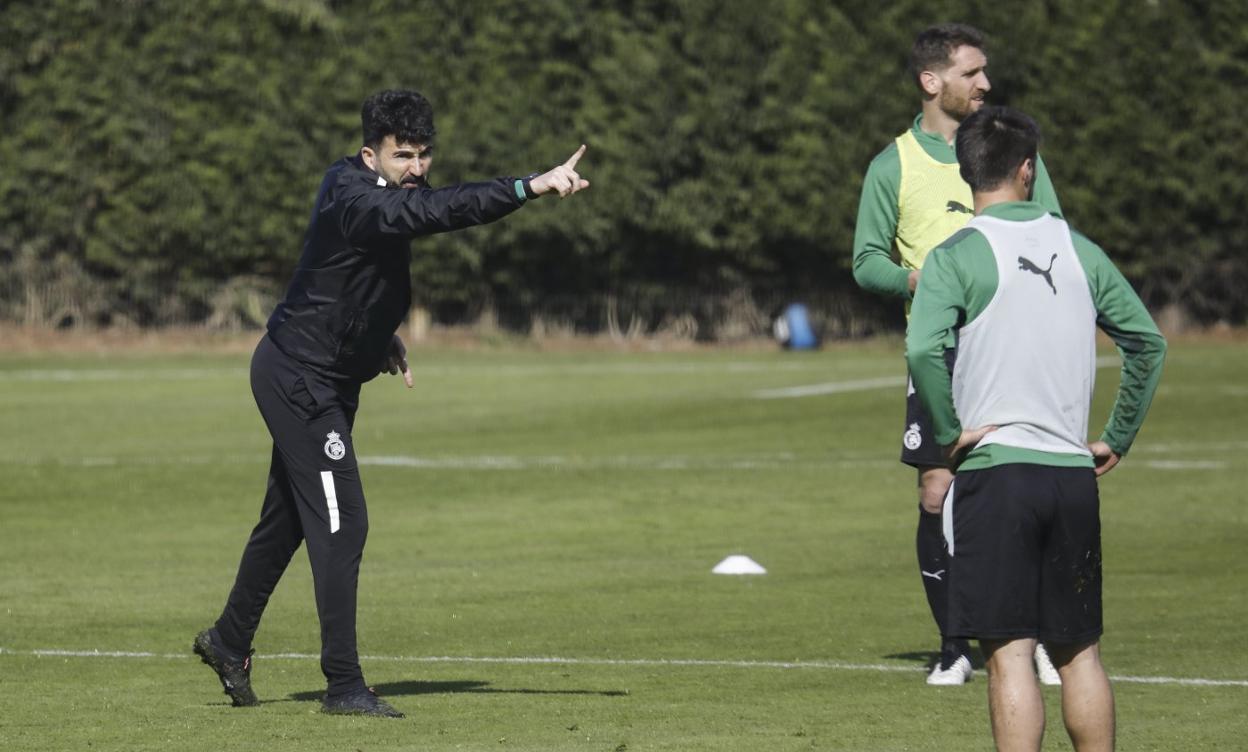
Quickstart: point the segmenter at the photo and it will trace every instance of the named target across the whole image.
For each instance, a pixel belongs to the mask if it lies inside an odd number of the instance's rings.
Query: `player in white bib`
[[[987,659],[993,735],[1000,749],[1040,750],[1045,710],[1030,660],[1038,640],[1046,646],[1061,677],[1064,721],[1077,751],[1114,749],[1114,698],[1099,655],[1102,573],[1097,478],[1115,466],[1134,441],[1158,385],[1166,344],[1139,298],[1101,249],[1030,199],[1036,173],[1039,128],[1029,117],[1007,108],[984,107],[961,123],[955,140],[962,176],[972,188],[975,218],[929,254],[920,277],[907,332],[907,358],[917,393],[932,420],[934,432],[956,474],[951,497],[943,509],[951,572],[947,627],[951,636],[978,639]],[[1096,328],[1112,337],[1124,362],[1116,401],[1100,438],[1088,443],[1087,428],[1096,367]],[[946,366],[945,350],[958,349],[952,375]]]

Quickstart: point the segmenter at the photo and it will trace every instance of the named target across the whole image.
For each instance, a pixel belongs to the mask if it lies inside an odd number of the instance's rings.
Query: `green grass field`
[[[653,354],[539,352],[523,349],[415,352],[416,390],[387,377],[365,387],[356,435],[372,526],[361,578],[359,637],[366,677],[408,717],[396,722],[319,715],[318,635],[306,556],[298,553],[261,624],[253,679],[262,707],[231,709],[212,673],[189,654],[193,635],[217,617],[262,497],[270,443],[248,392],[246,355],[0,355],[0,750],[684,750],[991,750],[983,671],[965,688],[927,688],[922,673],[936,643],[914,562],[915,478],[895,461],[903,416],[899,341],[833,347],[817,354],[718,351]],[[1247,576],[1248,344],[1174,342],[1157,402],[1133,453],[1102,482],[1106,584],[1105,659],[1115,682],[1122,750],[1243,749],[1248,732]],[[715,577],[709,569],[730,553],[747,553],[770,570],[762,577]],[[761,400],[758,391],[832,382],[846,391]],[[1068,749],[1053,689],[1044,689],[1050,712],[1045,749]],[[1093,424],[1103,421],[1118,375],[1102,368]]]

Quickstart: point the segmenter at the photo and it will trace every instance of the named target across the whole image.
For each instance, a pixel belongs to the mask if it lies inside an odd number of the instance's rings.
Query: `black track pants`
[[[358,382],[331,380],[313,373],[278,350],[266,334],[252,358],[251,379],[253,394],[274,442],[266,493],[258,522],[244,550],[234,586],[216,627],[224,645],[233,651],[244,652],[250,647],[269,597],[301,542],[306,541],[313,575],[322,642],[321,663],[331,696],[365,687],[359,664],[355,633],[358,574],[368,528],[366,507],[351,436],[360,387]]]

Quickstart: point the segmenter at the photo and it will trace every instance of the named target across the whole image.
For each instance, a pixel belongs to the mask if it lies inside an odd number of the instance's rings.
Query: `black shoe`
[[[200,656],[202,661],[213,669],[219,678],[226,694],[230,696],[233,706],[238,707],[257,706],[259,702],[250,685],[251,651],[241,659],[230,656],[215,646],[209,629],[201,632],[196,636],[193,645],[193,652]]]
[[[322,712],[330,714],[355,715],[360,715],[395,718],[403,718],[404,714],[400,712],[376,695],[372,688],[367,688],[354,691],[338,697],[325,696],[322,705]]]

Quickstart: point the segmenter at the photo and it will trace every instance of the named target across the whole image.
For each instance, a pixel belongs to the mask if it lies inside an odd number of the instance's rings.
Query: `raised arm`
[[[556,192],[563,198],[588,187],[589,183],[574,169],[586,148],[583,144],[566,162],[542,174],[529,178],[506,177],[487,181],[466,183],[435,189],[427,187],[392,187],[362,184],[351,188],[341,197],[341,225],[344,235],[356,243],[379,235],[415,237],[450,231],[493,222],[518,209],[527,201],[549,192]]]
[[[492,222],[518,209],[529,196],[524,195],[523,181],[515,178],[500,178],[490,181],[465,183],[442,188],[365,186],[343,197],[340,220],[343,234],[353,242],[361,243],[378,236],[396,236],[415,237],[439,233]]]

